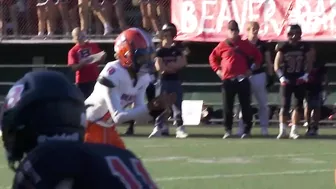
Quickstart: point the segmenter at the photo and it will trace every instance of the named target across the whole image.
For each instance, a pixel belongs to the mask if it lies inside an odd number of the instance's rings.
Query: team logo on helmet
[[[8,109],[14,108],[19,101],[20,101],[22,93],[23,93],[24,89],[24,85],[20,84],[18,85],[14,85],[10,90],[7,95],[5,99],[5,102],[3,107],[7,110]]]

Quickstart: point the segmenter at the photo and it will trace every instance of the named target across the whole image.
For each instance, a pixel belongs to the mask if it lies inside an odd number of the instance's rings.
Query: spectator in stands
[[[103,25],[104,29],[104,35],[107,35],[111,33],[112,32],[112,28],[108,20],[107,16],[103,10],[102,12],[102,7],[99,1],[100,0],[78,0],[79,11],[80,23],[81,30],[86,33],[88,32],[89,26],[89,10],[92,10],[95,16],[97,16]]]
[[[8,0],[0,0],[0,37],[8,35],[7,34],[8,29],[12,29],[12,31],[13,35],[17,36],[19,32],[18,21],[18,13],[24,11],[24,5],[22,1],[21,0],[14,2],[16,1]],[[8,20],[12,21],[9,24]]]
[[[37,6],[38,24],[38,34],[36,37],[37,39],[52,38],[56,29],[56,8],[54,2],[51,0],[38,0],[36,6]],[[45,36],[45,32],[47,31],[47,36]]]
[[[267,75],[273,75],[273,66],[270,52],[265,41],[258,39],[258,32],[260,28],[258,22],[249,22],[247,26],[248,41],[257,47],[263,56],[263,60],[260,68],[253,71],[251,76],[250,81],[252,92],[256,99],[258,104],[259,110],[258,111],[262,135],[267,135],[268,133],[269,118],[268,111],[268,96],[266,87],[267,83]],[[243,121],[240,114],[239,128],[242,132],[243,125]]]
[[[167,23],[162,28],[162,42],[161,46],[157,51],[157,56],[155,64],[156,69],[161,76],[161,92],[171,93],[175,93],[177,97],[175,102],[172,108],[173,112],[174,121],[174,125],[177,126],[176,131],[176,138],[185,138],[189,135],[185,131],[183,124],[182,115],[182,109],[183,91],[181,81],[179,77],[179,73],[187,64],[186,56],[174,43],[174,39],[177,35],[177,31],[176,26],[172,23]],[[156,136],[161,136],[162,132],[166,132],[165,127],[166,120],[167,116],[162,114],[156,118],[155,123],[155,127],[153,131],[149,137]]]
[[[100,7],[103,15],[106,15],[106,19],[108,23],[112,24],[112,20],[115,18],[116,18],[118,22],[119,28],[113,27],[111,24],[113,34],[114,33],[119,33],[122,31],[127,29],[128,27],[125,17],[125,8],[124,10],[125,1],[119,0],[104,0],[100,2]],[[98,20],[100,19],[96,17],[97,21],[95,21],[96,25],[96,33],[102,33],[100,32],[101,28],[101,25]]]
[[[256,47],[246,40],[241,40],[239,33],[239,27],[237,22],[233,20],[228,23],[228,34],[227,32],[228,39],[218,44],[209,56],[209,62],[211,67],[221,79],[223,83],[222,87],[223,91],[224,122],[225,130],[224,139],[230,137],[232,133],[233,115],[233,107],[236,94],[238,94],[238,98],[241,106],[243,120],[246,125],[244,131],[241,137],[244,138],[250,135],[252,124],[251,101],[251,86],[248,77],[250,77],[254,69],[258,68],[262,60],[262,55]],[[253,60],[253,64],[251,63],[250,56]]]
[[[157,0],[157,5],[159,12],[159,14],[158,14],[160,18],[161,25],[165,24],[170,22],[170,0]]]
[[[54,3],[57,7],[61,17],[62,21],[62,32],[66,37],[70,36],[70,33],[74,28],[78,27],[76,23],[77,22],[76,18],[79,17],[75,15],[78,13],[74,11],[76,10],[75,0],[58,0]]]
[[[101,51],[97,44],[89,42],[86,39],[85,33],[80,30],[80,28],[75,28],[72,32],[73,41],[76,43],[74,47],[72,47],[68,53],[68,66],[74,71],[76,71],[76,78],[75,83],[83,93],[86,98],[92,93],[96,80],[99,74],[98,62],[94,63],[81,61],[82,59],[94,54],[101,52]],[[103,57],[101,61],[105,60]]]
[[[142,23],[143,29],[144,29],[149,32],[153,32],[159,35],[160,31],[160,26],[158,18],[157,9],[157,4],[156,0],[139,0],[140,2],[140,8],[142,16]]]

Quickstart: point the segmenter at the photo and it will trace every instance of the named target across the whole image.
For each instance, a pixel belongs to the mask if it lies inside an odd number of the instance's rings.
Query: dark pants
[[[183,125],[182,114],[181,108],[183,99],[183,91],[181,81],[177,80],[161,80],[161,93],[166,92],[167,94],[171,93],[175,93],[176,95],[176,101],[172,107],[174,120],[174,125],[178,126],[182,126]],[[155,126],[162,127],[166,121],[164,115],[161,115],[157,117],[155,121]]]
[[[154,83],[150,83],[146,90],[146,94],[147,100],[148,102],[152,101],[155,97],[155,87]]]
[[[242,113],[242,118],[245,124],[244,134],[249,134],[251,130],[252,124],[251,101],[251,92],[249,79],[247,79],[247,78],[240,82],[238,80],[234,80],[226,79],[228,80],[223,80],[222,90],[223,94],[223,102],[224,112],[223,110],[224,125],[226,132],[230,132],[232,131],[233,119],[233,112],[235,97],[237,93],[240,104]]]
[[[298,85],[289,83],[290,84],[285,85],[280,87],[281,100],[282,105],[281,114],[285,116],[289,116],[289,112],[291,107],[292,97],[293,93],[294,94],[295,100],[294,104],[294,108],[300,111],[304,110],[303,109],[303,101],[306,95],[306,86],[307,85],[303,84]]]
[[[88,98],[91,94],[93,91],[96,81],[91,81],[93,82],[78,83],[76,84],[77,86],[81,91],[84,95],[85,98]]]

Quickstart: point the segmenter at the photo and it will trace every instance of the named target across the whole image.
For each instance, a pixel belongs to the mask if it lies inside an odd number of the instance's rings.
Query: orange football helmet
[[[153,42],[150,36],[144,31],[140,29],[136,28],[129,28],[121,33],[116,39],[115,43],[114,48],[116,54],[116,58],[119,60],[121,65],[126,68],[133,68],[137,73],[142,66],[150,66],[154,61],[152,56],[155,51]]]

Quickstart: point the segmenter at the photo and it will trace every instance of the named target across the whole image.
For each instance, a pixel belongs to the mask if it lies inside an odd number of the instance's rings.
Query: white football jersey
[[[94,90],[90,96],[86,99],[85,103],[88,107],[86,112],[88,121],[93,122],[104,127],[110,127],[115,124],[119,124],[133,120],[150,120],[149,111],[145,102],[145,97],[146,89],[150,83],[151,79],[148,73],[142,73],[142,75],[138,75],[138,79],[134,87],[134,79],[131,78],[127,70],[121,66],[118,60],[108,63],[101,72],[100,75],[104,77],[113,83],[114,87],[107,87],[98,82],[95,85]],[[134,106],[128,109],[125,108],[133,104],[134,102]]]

